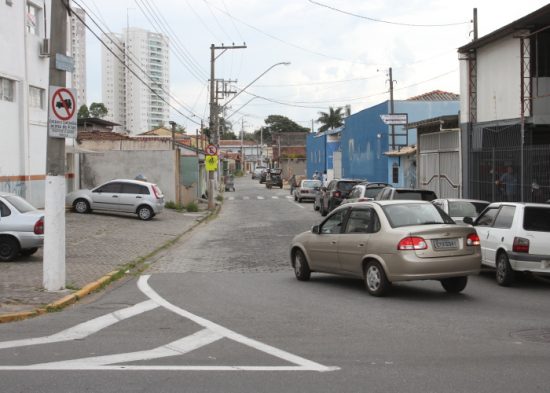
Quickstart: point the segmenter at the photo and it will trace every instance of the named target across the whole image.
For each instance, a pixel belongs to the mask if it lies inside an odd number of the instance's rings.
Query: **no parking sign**
[[[49,90],[48,131],[48,136],[56,138],[75,138],[77,131],[77,119],[76,112],[77,108],[76,95],[76,89],[56,86],[50,86]]]

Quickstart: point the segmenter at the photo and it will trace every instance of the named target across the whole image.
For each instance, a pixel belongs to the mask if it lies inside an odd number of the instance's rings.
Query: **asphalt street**
[[[550,378],[547,371],[550,357],[549,283],[526,277],[511,289],[497,286],[491,271],[471,278],[466,290],[457,296],[445,293],[438,282],[414,282],[395,285],[391,297],[377,298],[368,296],[361,280],[316,274],[309,282],[297,282],[289,265],[288,247],[291,237],[322,219],[309,203],[298,204],[288,197],[288,190],[269,189],[249,179],[238,179],[235,192],[227,193],[219,218],[202,225],[158,257],[143,275],[120,283],[64,311],[16,323],[0,325],[0,379],[2,392],[447,392],[547,392]]]

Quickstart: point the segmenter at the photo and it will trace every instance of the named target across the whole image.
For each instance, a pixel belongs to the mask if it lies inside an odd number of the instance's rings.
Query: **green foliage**
[[[178,203],[176,203],[173,201],[168,201],[164,204],[166,208],[175,210],[179,212],[181,212],[185,210],[185,207]]]
[[[90,116],[96,118],[101,118],[105,117],[108,113],[107,109],[103,103],[95,103],[95,102],[90,105],[89,110]]]
[[[223,199],[223,195],[219,194],[221,195],[217,195],[215,199],[220,202],[223,201],[224,197]]]
[[[186,205],[185,206],[186,211],[191,212],[198,212],[199,210],[198,206],[195,202],[191,202]]]
[[[269,115],[264,121],[266,124],[266,126],[254,132],[256,142],[261,140],[260,139],[267,143],[270,143],[272,139],[272,134],[276,133],[285,132],[309,132],[310,129],[299,125],[287,117],[279,115]],[[263,135],[259,134],[263,133]]]
[[[220,137],[223,140],[237,140],[237,138],[236,134],[232,131],[228,131],[230,130],[223,132]]]
[[[87,105],[83,104],[79,109],[78,113],[77,114],[77,118],[80,119],[84,118],[88,118],[90,117],[90,113],[88,109]]]
[[[343,125],[343,114],[342,112],[343,108],[341,107],[334,109],[333,107],[329,107],[329,113],[323,112],[319,112],[320,117],[317,120],[317,122],[322,124],[318,131],[323,132],[328,130],[337,128]]]
[[[241,170],[237,170],[234,172],[234,176],[236,177],[240,177],[244,176],[244,172]]]

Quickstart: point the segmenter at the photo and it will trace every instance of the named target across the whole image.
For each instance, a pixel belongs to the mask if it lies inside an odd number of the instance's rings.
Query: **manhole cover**
[[[531,342],[546,343],[550,343],[550,327],[545,329],[533,329],[514,332],[511,335],[512,337],[520,339]]]

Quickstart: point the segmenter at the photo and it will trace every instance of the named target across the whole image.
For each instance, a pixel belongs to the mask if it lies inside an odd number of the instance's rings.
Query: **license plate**
[[[432,242],[434,249],[439,250],[444,250],[457,249],[458,247],[458,239],[433,239]]]

